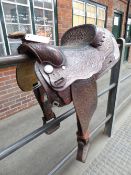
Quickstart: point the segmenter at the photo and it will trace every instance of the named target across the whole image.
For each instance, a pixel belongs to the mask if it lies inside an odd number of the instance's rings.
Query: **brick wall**
[[[19,88],[16,81],[16,74],[15,72],[16,68],[14,67],[9,67],[11,68],[6,68],[0,69],[0,120],[13,114],[19,111],[27,108],[37,103],[36,102],[34,95],[33,96],[32,92],[22,92]]]
[[[60,40],[62,36],[65,32],[66,31],[70,28],[72,27],[72,0],[59,0],[57,1],[57,5],[58,21],[58,34],[59,42],[60,44]]]

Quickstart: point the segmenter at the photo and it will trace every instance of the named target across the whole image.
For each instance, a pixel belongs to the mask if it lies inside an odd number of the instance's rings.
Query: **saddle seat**
[[[39,80],[39,72],[45,81],[55,90],[60,91],[64,90],[77,80],[84,79],[88,79],[93,76],[97,78],[101,76],[101,74],[114,65],[118,61],[119,57],[119,50],[116,42],[112,34],[108,30],[101,28],[97,28],[96,26],[87,24],[87,25],[78,26],[71,29],[66,32],[63,36],[61,42],[62,46],[52,46],[41,43],[23,43],[18,49],[18,53],[26,54],[30,57],[34,57],[37,61],[35,65],[36,74]]]

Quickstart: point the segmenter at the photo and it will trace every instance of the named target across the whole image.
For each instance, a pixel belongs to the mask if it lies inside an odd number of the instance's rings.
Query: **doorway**
[[[114,18],[112,32],[116,39],[118,39],[121,35],[122,21],[122,13],[116,12],[114,12]]]

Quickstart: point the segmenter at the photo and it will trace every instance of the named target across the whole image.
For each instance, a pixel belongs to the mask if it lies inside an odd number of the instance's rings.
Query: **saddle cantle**
[[[95,26],[86,24],[86,25],[78,26],[71,29],[65,33],[61,40],[62,46],[52,46],[46,45],[42,43],[38,44],[34,43],[26,43],[21,45],[18,49],[19,53],[25,53],[31,57],[35,57],[38,62],[36,65],[41,73],[41,74],[46,81],[53,89],[58,91],[62,91],[68,87],[77,80],[84,79],[88,79],[94,75],[96,76],[96,78],[100,77],[105,71],[109,69],[118,61],[119,57],[119,50],[116,42],[112,34],[107,30],[103,28],[98,28]]]
[[[52,105],[63,106],[68,104],[73,101],[74,106],[76,111],[77,125],[78,129],[77,133],[78,149],[77,156],[77,160],[85,162],[87,154],[89,147],[89,134],[88,129],[89,123],[92,117],[97,105],[97,89],[96,80],[116,64],[119,59],[119,49],[115,39],[113,35],[107,30],[103,28],[99,28],[95,26],[90,24],[86,24],[69,29],[63,36],[61,40],[61,46],[52,46],[42,43],[26,42],[28,41],[23,40],[23,42],[18,48],[19,53],[28,55],[29,58],[31,58],[27,63],[27,69],[31,70],[27,77],[25,82],[21,75],[22,69],[22,64],[17,66],[17,81],[20,88],[26,91],[32,88],[42,110],[44,115],[43,120],[44,124],[55,117],[55,115],[52,110]],[[50,134],[59,128],[59,124],[52,128],[47,131],[47,134]],[[47,100],[45,100],[45,92],[47,96]],[[33,80],[28,82],[29,77]],[[24,86],[24,84],[29,84],[29,86]],[[35,71],[35,77],[32,76]],[[33,89],[33,84],[35,85]],[[26,73],[23,74],[26,76]],[[38,80],[38,84],[36,83]]]

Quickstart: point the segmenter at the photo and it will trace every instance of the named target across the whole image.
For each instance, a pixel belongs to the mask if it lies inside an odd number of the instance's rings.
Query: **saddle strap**
[[[51,104],[56,103],[58,107],[59,106],[63,106],[65,104],[63,100],[59,94],[58,96],[58,93],[51,88],[47,83],[43,77],[40,71],[39,70],[39,64],[37,61],[35,64],[35,71],[38,78],[46,93],[48,97],[48,99]]]

